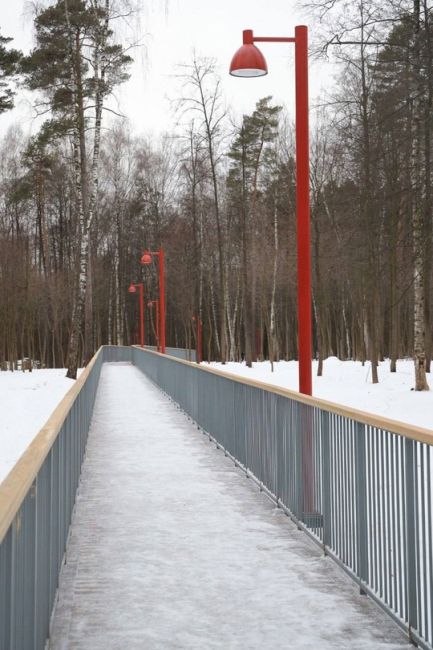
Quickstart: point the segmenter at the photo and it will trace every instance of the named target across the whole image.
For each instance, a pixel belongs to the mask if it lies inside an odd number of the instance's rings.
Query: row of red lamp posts
[[[164,354],[166,350],[165,336],[166,332],[165,303],[165,282],[164,259],[164,252],[161,247],[157,252],[144,251],[140,261],[144,265],[150,265],[152,262],[152,256],[157,256],[159,261],[159,300],[152,300],[147,302],[147,307],[152,308],[155,304],[156,314],[156,328],[157,350]],[[137,289],[139,290],[140,328],[140,346],[144,347],[145,340],[144,321],[144,287],[143,283],[132,283],[128,289],[129,293],[136,293]],[[197,361],[200,363],[202,359],[202,324],[200,319],[197,319],[193,316],[192,320],[196,323],[197,331]]]
[[[306,26],[296,26],[294,37],[264,37],[254,36],[252,30],[243,30],[243,44],[233,56],[230,67],[230,74],[237,77],[251,78],[266,75],[268,71],[264,56],[253,43],[257,42],[295,43],[296,128],[296,197],[297,231],[298,305],[299,392],[312,395],[312,370],[311,366],[312,352],[311,274],[310,247],[309,165],[308,89],[308,30]],[[159,256],[159,274],[160,348],[161,352],[165,353],[165,307],[164,284],[164,262],[163,249],[156,252],[144,252],[141,260],[141,264],[151,264],[153,254]],[[135,292],[137,286],[140,288],[141,332],[141,345],[144,345],[143,285],[130,285],[130,291]],[[201,320],[197,321],[197,350],[201,361]]]
[[[143,265],[151,265],[153,256],[158,257],[159,267],[159,300],[148,301],[147,306],[151,309],[154,303],[156,306],[156,325],[157,349],[164,354],[166,346],[165,341],[166,325],[165,320],[165,284],[164,261],[164,252],[161,247],[158,252],[144,251],[139,263]],[[143,348],[145,339],[144,324],[144,287],[143,283],[132,283],[128,289],[129,293],[136,293],[137,289],[139,290],[140,326],[140,344]]]

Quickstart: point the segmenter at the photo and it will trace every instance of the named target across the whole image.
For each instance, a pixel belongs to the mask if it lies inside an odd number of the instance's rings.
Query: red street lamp
[[[157,351],[161,350],[160,349],[160,343],[159,322],[159,301],[157,300],[152,300],[154,301],[149,301],[148,300],[147,305],[151,310],[153,306],[155,303],[156,315],[156,333]]]
[[[144,286],[142,282],[137,284],[131,283],[128,290],[129,293],[136,293],[136,289],[138,286],[139,292],[140,318],[140,346],[144,347],[145,334],[144,325]]]
[[[195,316],[192,316],[192,321],[197,324],[196,325],[196,340],[197,348],[196,357],[197,363],[201,363],[202,361],[202,322],[200,318],[196,318]]]
[[[142,265],[147,265],[151,264],[153,256],[157,256],[159,261],[159,309],[160,331],[160,351],[165,354],[165,337],[166,329],[165,306],[165,287],[164,264],[164,253],[162,247],[158,251],[154,252],[148,251],[144,251],[140,261]]]
[[[230,67],[230,74],[239,77],[255,77],[267,74],[267,66],[263,55],[253,43],[257,42],[274,42],[295,43],[296,93],[296,190],[298,273],[298,323],[299,391],[308,395],[312,395],[312,334],[311,289],[310,234],[309,177],[308,95],[308,30],[306,26],[296,26],[294,37],[255,37],[252,30],[243,30],[243,44],[234,55]]]

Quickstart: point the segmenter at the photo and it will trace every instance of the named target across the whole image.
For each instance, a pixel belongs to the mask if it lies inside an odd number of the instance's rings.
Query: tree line
[[[3,135],[0,145],[0,360],[33,357],[48,366],[66,366],[71,377],[102,343],[127,344],[138,341],[138,306],[127,290],[130,282],[144,282],[146,301],[158,297],[157,268],[139,265],[143,251],[163,247],[166,255],[167,345],[195,347],[197,318],[203,322],[203,358],[227,360],[288,359],[297,358],[296,250],[294,129],[284,110],[270,97],[261,98],[251,113],[233,121],[227,112],[213,61],[198,56],[178,70],[182,89],[177,105],[178,127],[155,142],[134,134],[124,120],[111,121],[107,130],[101,128],[112,89],[127,79],[131,59],[125,46],[116,42],[113,19],[117,12],[108,0],[60,0],[39,13],[35,20],[35,48],[23,57],[3,38],[0,44],[0,111],[10,109],[13,100],[11,80],[34,91],[36,108],[48,116],[38,134],[28,140],[16,126]],[[313,290],[313,346],[321,374],[326,356],[371,361],[373,382],[378,381],[378,361],[389,357],[393,372],[399,357],[414,356],[417,390],[427,389],[431,355],[432,246],[431,183],[433,77],[430,11],[426,0],[411,3],[362,0],[342,12],[342,3],[312,0],[309,9],[324,28],[316,43],[316,54],[331,56],[338,74],[331,92],[314,109],[311,132],[311,207]],[[156,343],[155,317],[150,308],[146,310],[146,343]]]

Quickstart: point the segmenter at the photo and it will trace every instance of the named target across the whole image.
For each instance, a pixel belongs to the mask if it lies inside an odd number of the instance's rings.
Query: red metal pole
[[[295,31],[296,100],[296,173],[298,277],[298,339],[299,361],[299,392],[312,395],[312,332],[310,222],[309,187],[309,136],[308,113],[308,30],[306,26],[296,26]],[[303,505],[304,515],[314,513],[314,480],[312,426],[312,412],[307,406],[301,418],[302,426],[302,449]]]
[[[166,325],[165,302],[165,288],[164,265],[164,253],[162,247],[161,247],[158,254],[159,256],[159,290],[160,312],[159,316],[160,318],[160,343],[161,353],[165,354],[165,345]]]
[[[160,330],[159,317],[159,305],[158,301],[155,301],[156,311],[156,324],[157,344],[157,351],[160,351],[160,333],[159,328]]]
[[[201,319],[199,317],[199,363],[201,363],[203,359],[203,350],[202,335],[202,331],[203,327]]]
[[[140,313],[140,347],[144,347],[145,332],[144,327],[144,288],[143,284],[138,284],[139,290]]]
[[[296,26],[295,31],[296,100],[296,193],[297,217],[298,317],[299,383],[299,391],[308,395],[312,395],[312,334],[310,232],[309,177],[309,138],[308,115],[308,30],[306,26]]]

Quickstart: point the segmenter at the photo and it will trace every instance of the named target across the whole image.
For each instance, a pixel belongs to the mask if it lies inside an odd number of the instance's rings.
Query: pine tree
[[[128,79],[127,67],[131,61],[121,45],[112,43],[113,33],[110,27],[110,2],[106,0],[103,4],[95,0],[60,0],[41,12],[35,21],[36,29],[37,47],[23,62],[23,69],[26,74],[28,87],[44,91],[44,103],[51,109],[52,118],[43,127],[47,138],[70,135],[73,146],[76,208],[78,228],[77,236],[78,250],[72,319],[68,350],[68,377],[76,378],[79,356],[79,343],[85,304],[88,308],[85,315],[84,359],[86,363],[93,352],[91,296],[91,287],[88,276],[91,231],[96,208],[99,173],[99,162],[102,116],[104,102],[115,86]],[[90,174],[87,168],[86,133],[91,125],[93,135]]]
[[[20,61],[22,55],[18,50],[12,49],[7,49],[6,45],[13,39],[0,35],[0,114],[13,108],[13,99],[15,93],[10,84],[11,79],[16,75],[19,61]]]
[[[245,115],[237,135],[228,154],[232,162],[228,178],[228,185],[234,204],[234,209],[240,216],[240,229],[242,266],[242,278],[244,301],[244,316],[243,321],[246,365],[250,367],[256,358],[257,351],[254,343],[255,321],[255,303],[254,286],[255,268],[251,261],[254,256],[254,230],[252,226],[257,218],[257,208],[259,188],[259,172],[266,160],[268,146],[275,141],[277,135],[278,119],[281,107],[270,105],[272,97],[266,97],[259,100],[254,111],[250,116]]]

